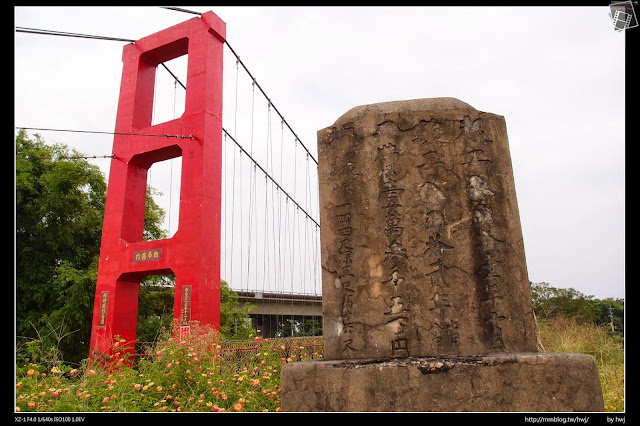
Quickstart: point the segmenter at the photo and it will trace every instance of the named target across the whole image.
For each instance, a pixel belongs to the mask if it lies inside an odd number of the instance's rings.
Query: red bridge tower
[[[115,335],[124,338],[133,351],[136,335],[139,283],[145,276],[174,273],[176,278],[174,316],[181,326],[180,334],[189,333],[192,320],[219,329],[220,315],[220,270],[222,99],[223,50],[227,26],[212,11],[126,45],[123,50],[123,70],[106,202],[90,345],[92,358],[96,351],[110,355]],[[172,238],[143,242],[147,173],[152,164],[177,157],[182,157],[181,193],[178,230]],[[155,73],[157,65],[188,54],[185,111],[180,118],[151,126],[153,106]]]

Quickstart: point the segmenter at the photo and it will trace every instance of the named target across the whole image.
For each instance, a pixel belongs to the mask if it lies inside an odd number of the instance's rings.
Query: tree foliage
[[[42,342],[55,346],[67,362],[79,362],[88,355],[107,184],[99,168],[83,159],[83,155],[61,144],[49,145],[37,134],[31,137],[21,129],[15,139],[15,176],[16,228],[15,247],[16,335],[24,339]],[[172,324],[175,280],[172,276],[147,276],[141,284],[139,296],[137,337],[139,341],[154,341],[161,329]],[[249,306],[239,307],[237,294],[230,290],[226,282],[221,282],[221,314],[223,327],[222,334],[227,337],[246,338],[253,332],[247,324]],[[145,209],[144,240],[154,240],[168,237],[162,228],[165,213],[152,198],[160,193],[148,186]]]
[[[220,286],[220,331],[222,339],[242,340],[249,339],[251,335],[256,333],[251,326],[249,314],[256,307],[249,304],[240,305],[237,293],[231,290],[227,282],[223,280]]]
[[[299,317],[283,317],[279,327],[278,337],[292,337],[315,336],[322,336],[323,332],[322,321],[314,317],[309,318]]]
[[[36,337],[36,329],[43,329],[52,324],[57,328],[64,325],[69,336],[65,355],[73,356],[74,349],[88,341],[90,329],[106,189],[105,179],[98,167],[80,158],[81,154],[62,145],[46,145],[38,134],[31,138],[22,130],[16,135],[15,168],[16,233],[15,240],[16,310],[16,331],[19,336]]]
[[[624,331],[624,299],[595,299],[593,295],[588,296],[572,288],[556,288],[547,283],[530,283],[534,312],[539,319],[546,319],[560,317],[572,318],[581,323],[592,323],[598,325],[613,325],[613,332],[622,335]]]

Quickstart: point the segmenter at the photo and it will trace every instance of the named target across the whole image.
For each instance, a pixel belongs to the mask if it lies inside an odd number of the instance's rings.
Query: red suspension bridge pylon
[[[117,336],[125,340],[131,352],[135,346],[138,306],[139,283],[147,275],[176,274],[174,316],[181,326],[180,335],[188,334],[193,320],[220,329],[220,231],[221,225],[222,91],[223,52],[227,25],[211,11],[202,15],[143,38],[123,48],[123,69],[105,210],[90,345],[92,360],[99,353],[109,355],[113,350],[113,338]],[[156,162],[182,157],[181,193],[178,230],[172,238],[143,242],[147,175],[149,168]],[[185,108],[182,117],[152,126],[155,72],[157,65],[188,54]]]

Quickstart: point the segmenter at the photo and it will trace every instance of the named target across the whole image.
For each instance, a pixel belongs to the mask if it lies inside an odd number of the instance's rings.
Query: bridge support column
[[[119,336],[132,351],[135,345],[137,320],[139,283],[145,276],[174,273],[176,277],[174,317],[181,325],[180,333],[189,333],[193,321],[219,329],[221,192],[222,96],[222,65],[226,26],[212,11],[201,16],[166,29],[125,46],[123,52],[123,70],[106,202],[90,346],[92,359],[96,359],[98,353],[111,354],[114,337]],[[179,228],[172,238],[143,242],[147,175],[148,170],[154,163],[178,157],[182,158]],[[159,64],[188,54],[185,110],[182,117],[152,126],[155,72]]]

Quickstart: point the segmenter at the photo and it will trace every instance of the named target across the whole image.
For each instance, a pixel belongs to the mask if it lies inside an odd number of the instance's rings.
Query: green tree
[[[80,153],[61,144],[47,145],[38,133],[31,137],[21,129],[15,139],[15,218],[16,228],[15,247],[16,333],[20,337],[38,339],[40,330],[56,329],[56,336],[66,336],[58,342],[65,361],[78,362],[87,356],[91,330],[94,297],[106,194],[106,181],[98,167],[87,162]],[[160,226],[164,213],[151,198],[152,190],[148,190],[145,223],[145,239],[155,239],[163,236]]]
[[[16,284],[16,331],[19,336],[36,337],[36,329],[44,329],[51,323],[56,328],[63,325],[70,334],[67,340],[71,348],[89,338],[87,331],[82,325],[88,323],[90,328],[95,282],[95,273],[99,251],[106,187],[105,180],[99,168],[80,158],[81,154],[62,145],[46,145],[38,134],[31,139],[22,129],[16,136],[15,166],[16,228],[15,252]]]
[[[279,330],[276,335],[279,337],[293,337],[316,336],[322,336],[322,321],[316,317],[290,316],[282,316],[279,325]]]
[[[552,287],[549,283],[541,283],[530,283],[533,307],[537,317],[542,320],[562,316],[574,319],[580,323],[591,323],[599,325],[610,324],[613,319],[615,333],[623,333],[624,299],[596,299],[592,296],[587,296],[572,288],[565,289]]]
[[[594,309],[593,296],[587,296],[572,288],[565,289],[552,287],[547,283],[531,283],[532,299],[535,311],[538,318],[543,319],[558,315],[563,315],[571,318],[575,318],[579,321],[584,322],[594,322],[596,318],[596,313]]]
[[[239,302],[239,298],[237,293],[231,289],[226,281],[222,280],[220,287],[220,330],[222,339],[242,340],[249,339],[251,335],[255,334],[255,330],[251,327],[251,323],[249,313],[257,307],[248,303],[241,305]]]
[[[624,335],[624,299],[606,298],[608,299],[598,300],[594,301],[594,307],[597,317],[597,323],[603,325],[611,326],[613,323],[613,332],[620,335]]]
[[[157,277],[149,277],[142,282],[140,287],[139,294],[137,329],[136,334],[138,342],[155,342],[163,329],[171,329],[173,322],[174,295],[175,277],[171,276],[159,276]]]

